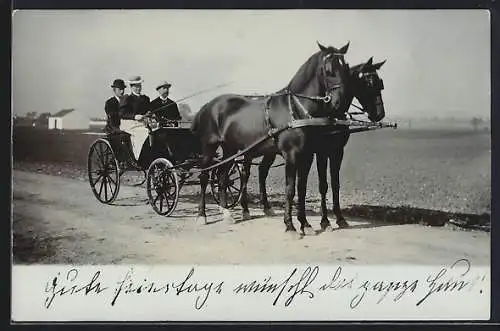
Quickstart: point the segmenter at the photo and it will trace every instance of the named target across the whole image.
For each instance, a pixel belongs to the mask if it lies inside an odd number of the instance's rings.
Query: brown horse
[[[212,164],[217,148],[222,147],[224,158],[228,158],[252,145],[261,138],[272,135],[273,130],[286,127],[294,120],[315,117],[330,117],[345,104],[346,92],[345,86],[349,76],[349,68],[344,59],[344,55],[348,49],[349,44],[339,49],[332,47],[325,47],[318,43],[320,50],[312,55],[299,69],[285,88],[265,98],[256,99],[234,94],[227,94],[216,97],[202,107],[195,117],[191,127],[193,134],[199,138],[202,146],[201,168],[205,168]],[[303,128],[294,128],[283,131],[272,139],[267,139],[244,154],[244,165],[242,173],[243,193],[241,202],[244,210],[244,216],[248,214],[246,187],[248,180],[251,160],[257,157],[281,154],[285,160],[286,184],[286,195],[284,221],[286,231],[293,234],[298,234],[292,223],[291,208],[295,192],[296,179],[298,176],[299,209],[305,209],[300,204],[305,198],[305,185],[307,181],[307,174],[312,161],[313,152],[307,149],[308,130]],[[227,173],[231,164],[220,165],[221,173],[219,183],[220,193],[220,209],[226,221],[235,222],[227,208],[226,197]],[[198,217],[206,224],[205,201],[205,193],[208,182],[208,172],[200,174],[201,192]],[[298,215],[303,234],[315,234],[304,215]]]
[[[383,85],[382,81],[378,76],[376,71],[386,62],[373,64],[371,57],[367,62],[355,66],[350,69],[350,78],[348,82],[346,93],[345,103],[334,116],[339,119],[347,119],[346,114],[354,98],[358,99],[371,121],[377,122],[384,118],[385,114],[384,106],[382,101],[381,92]],[[326,139],[324,135],[317,135],[312,147],[316,153],[318,174],[319,178],[319,187],[321,195],[322,219],[321,225],[323,229],[331,226],[327,217],[326,200],[326,193],[328,189],[328,184],[326,176],[327,161],[330,160],[330,166],[334,199],[334,212],[337,217],[337,224],[341,227],[348,226],[340,212],[339,193],[339,173],[343,155],[343,150],[349,137],[349,132],[345,130]],[[271,207],[267,198],[266,181],[271,165],[274,163],[276,154],[265,154],[259,165],[259,180],[260,200],[266,215],[275,215]],[[241,200],[245,201],[247,192],[243,191]],[[242,203],[243,210],[248,210],[247,205]],[[320,149],[317,147],[325,147]]]
[[[326,195],[328,188],[327,176],[326,172],[328,159],[330,162],[330,171],[333,200],[333,212],[336,217],[336,222],[339,227],[347,227],[348,225],[341,213],[339,193],[340,193],[340,170],[344,153],[344,149],[348,141],[350,134],[348,130],[344,130],[343,132],[329,137],[323,140],[318,146],[325,146],[316,153],[316,159],[321,200],[321,210],[322,216],[320,224],[323,230],[329,230],[333,229],[327,216]],[[363,109],[368,115],[369,120],[376,123],[385,117],[385,111],[381,93],[384,87],[382,79],[378,76],[377,71],[386,61],[372,65],[372,57],[364,64],[358,65],[351,68],[352,79],[349,91],[353,93],[349,98],[355,97],[360,103]],[[342,119],[346,119],[345,113]],[[347,112],[349,107],[344,110]]]

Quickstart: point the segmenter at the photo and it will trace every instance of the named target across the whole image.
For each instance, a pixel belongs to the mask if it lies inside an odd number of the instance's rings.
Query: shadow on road
[[[349,218],[361,219],[368,224],[355,224],[346,229],[351,229],[372,228],[391,225],[416,224],[435,226],[443,226],[449,223],[463,228],[490,231],[490,214],[484,214],[479,215],[451,213],[443,211],[415,208],[408,206],[391,207],[387,206],[361,205],[353,205],[342,209],[343,216],[350,222]],[[112,205],[123,207],[129,207],[147,205],[148,201],[145,191],[143,196],[123,197],[116,200]],[[187,187],[185,192],[180,192],[179,202],[184,203],[198,205],[199,201],[199,195],[198,188]],[[241,216],[241,208],[238,203],[232,210],[236,223],[249,222],[270,216],[262,215],[252,215],[244,220]],[[282,210],[284,206],[283,197],[278,194],[268,196],[272,208],[276,211],[276,216],[282,216]],[[310,217],[322,216],[320,211],[318,211],[319,199],[308,199],[306,202],[306,215]],[[260,200],[257,194],[249,194],[249,207],[254,209],[261,210]],[[183,212],[175,211],[171,217],[179,217],[196,216],[195,212],[192,207]],[[208,209],[215,208],[216,203],[208,190],[206,203]],[[329,219],[333,226],[336,220],[335,216],[329,211]],[[296,212],[294,200],[294,205],[293,214],[295,219]],[[207,224],[217,223],[219,220],[211,221]]]

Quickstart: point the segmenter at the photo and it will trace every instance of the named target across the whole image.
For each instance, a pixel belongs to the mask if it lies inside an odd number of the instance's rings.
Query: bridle
[[[367,87],[371,90],[373,90],[380,91],[384,89],[384,87],[383,80],[380,78],[376,72],[365,72],[367,73],[362,73],[357,77],[354,79],[359,79],[365,81],[362,83],[370,85]],[[346,111],[346,115],[353,119],[353,115],[364,115],[366,114],[366,110],[364,108],[353,103],[352,102],[350,106],[352,106],[356,108],[361,111],[347,112]],[[373,81],[368,81],[366,78],[369,77],[374,77]],[[363,122],[365,121],[360,121]]]
[[[382,91],[384,88],[383,80],[380,78],[376,72],[369,72],[367,73],[362,73],[361,77],[360,78],[370,77],[374,77],[373,82],[373,86],[370,87],[373,87],[375,89]]]
[[[294,113],[294,109],[293,105],[296,105],[304,116],[309,119],[313,118],[300,101],[300,99],[305,99],[326,104],[331,103],[333,92],[344,86],[341,82],[333,84],[328,82],[328,71],[333,72],[333,69],[328,69],[327,64],[331,65],[331,63],[325,61],[332,56],[342,56],[345,54],[339,53],[329,53],[323,57],[323,65],[321,69],[323,80],[323,84],[325,87],[326,91],[324,96],[313,96],[296,93],[291,89],[290,84],[281,92],[263,95],[255,95],[252,97],[261,97],[266,98],[265,105],[265,116],[266,122],[269,128],[273,127],[270,121],[270,113],[269,115],[270,108],[269,104],[272,97],[283,96],[287,96],[289,112],[290,112],[291,121],[297,120],[297,119]],[[344,62],[342,57],[341,65],[345,69],[349,70],[348,65]]]

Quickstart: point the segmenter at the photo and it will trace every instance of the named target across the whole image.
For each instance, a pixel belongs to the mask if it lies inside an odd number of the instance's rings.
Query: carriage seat
[[[123,131],[119,129],[114,129],[110,130],[105,130],[105,132],[106,136],[111,137],[125,136],[126,135],[130,136],[131,135],[127,132]]]

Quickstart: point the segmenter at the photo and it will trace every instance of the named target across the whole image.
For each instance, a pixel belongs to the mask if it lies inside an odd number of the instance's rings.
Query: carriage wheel
[[[147,191],[149,202],[157,214],[164,216],[169,216],[175,209],[178,202],[179,194],[179,182],[178,177],[175,171],[171,169],[173,164],[165,158],[159,158],[152,162],[148,170],[146,179],[147,183]]]
[[[242,191],[241,192],[242,182],[241,169],[238,163],[232,163],[228,174],[227,197],[227,208],[232,208],[236,206],[240,200]],[[211,181],[210,179],[212,195],[217,204],[221,203],[220,202],[219,193],[219,175],[221,170],[218,168],[212,169]]]
[[[103,139],[98,139],[90,147],[88,155],[88,176],[90,185],[95,196],[100,202],[108,204],[112,203],[118,195],[120,184],[120,170],[119,165],[111,146],[109,142]]]

